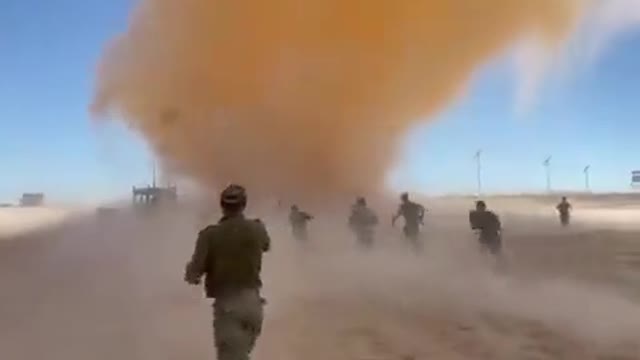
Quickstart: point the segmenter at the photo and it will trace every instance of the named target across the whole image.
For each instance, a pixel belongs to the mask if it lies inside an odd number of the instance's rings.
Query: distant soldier
[[[485,202],[480,200],[476,202],[476,209],[469,212],[469,217],[470,225],[473,230],[479,231],[479,241],[484,251],[488,251],[494,255],[498,255],[501,253],[502,243],[501,233],[502,231],[500,219],[494,212],[488,210]]]
[[[349,219],[349,225],[356,235],[359,244],[369,249],[373,244],[374,240],[374,228],[378,223],[378,218],[374,211],[367,206],[366,199],[363,197],[359,197],[351,209],[351,213]]]
[[[208,226],[199,233],[192,258],[186,266],[185,281],[192,285],[200,284],[202,276],[206,275],[205,283],[206,297],[215,299],[213,306],[213,322],[215,346],[217,351],[217,360],[227,360],[248,359],[262,328],[264,299],[259,295],[262,284],[260,277],[263,253],[270,250],[270,238],[264,225],[259,219],[251,220],[245,218],[243,214],[247,201],[245,189],[237,185],[230,185],[221,194],[220,203],[224,214],[217,224]]]
[[[399,217],[403,217],[405,221],[405,226],[403,227],[403,231],[406,238],[411,241],[414,246],[419,246],[419,238],[420,225],[423,224],[424,216],[426,209],[420,204],[410,201],[409,198],[408,193],[403,193],[401,196],[401,204],[397,212],[392,219],[392,226],[395,226],[395,223]]]
[[[566,197],[562,197],[562,199],[560,203],[556,206],[556,210],[558,211],[560,219],[562,226],[568,226],[570,221],[570,213],[572,209],[572,205],[568,202]]]
[[[292,233],[295,239],[302,241],[306,241],[308,236],[307,229],[307,223],[314,217],[303,211],[301,211],[297,205],[292,205],[289,216],[289,221],[292,228]]]

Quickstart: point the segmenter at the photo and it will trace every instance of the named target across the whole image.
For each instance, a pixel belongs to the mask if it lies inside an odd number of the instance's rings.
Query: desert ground
[[[500,266],[480,255],[467,217],[472,198],[423,199],[430,211],[423,230],[424,251],[415,254],[402,240],[400,226],[390,227],[391,206],[375,204],[381,220],[375,249],[361,252],[345,224],[349,204],[331,211],[312,209],[317,219],[310,225],[311,239],[307,244],[296,243],[288,232],[285,209],[250,209],[268,224],[274,248],[265,258],[264,294],[268,301],[263,332],[254,355],[254,359],[403,359],[544,359],[609,360],[640,359],[640,205],[640,198],[621,196],[586,196],[575,198],[574,224],[569,228],[560,228],[552,210],[557,197],[491,197],[486,200],[503,219],[506,261]],[[66,216],[63,221],[5,232],[0,243],[0,347],[3,359],[26,360],[46,358],[51,360],[108,359],[213,359],[210,301],[203,298],[201,288],[187,286],[182,280],[184,265],[191,253],[201,218],[186,209],[136,215],[128,210],[99,218],[92,215]]]

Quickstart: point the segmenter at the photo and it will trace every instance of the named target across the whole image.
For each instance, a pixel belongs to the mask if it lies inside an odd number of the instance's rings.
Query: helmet
[[[366,199],[363,197],[358,197],[356,200],[356,204],[360,206],[366,206]]]
[[[294,205],[291,206],[291,211],[298,211],[299,209],[299,207],[298,206],[294,204]]]
[[[476,201],[476,209],[486,209],[486,204],[483,200],[480,200]]]
[[[222,206],[242,206],[246,205],[247,199],[246,191],[244,187],[235,184],[231,184],[225,188],[222,192],[220,196],[220,202]]]
[[[409,199],[409,194],[407,192],[403,192],[401,195],[401,200],[404,201],[408,201]]]

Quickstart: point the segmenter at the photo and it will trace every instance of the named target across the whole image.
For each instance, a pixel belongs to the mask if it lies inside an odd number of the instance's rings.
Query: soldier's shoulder
[[[219,225],[213,225],[213,224],[205,227],[199,231],[199,236],[208,236],[212,234],[217,230],[218,226]]]
[[[200,232],[205,232],[210,231],[216,228],[217,228],[218,225],[216,224],[209,224],[200,230]]]
[[[258,218],[254,218],[252,219],[248,219],[248,224],[253,227],[258,228],[265,228],[266,226],[262,219]]]

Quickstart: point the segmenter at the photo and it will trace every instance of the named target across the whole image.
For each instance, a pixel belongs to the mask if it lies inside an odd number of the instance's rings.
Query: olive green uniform
[[[405,224],[403,230],[405,237],[414,243],[417,243],[420,229],[420,225],[423,221],[425,211],[426,212],[425,208],[421,205],[417,203],[409,201],[401,203],[396,215],[394,216],[394,220],[401,216],[405,219]]]
[[[218,360],[247,360],[262,329],[264,301],[260,295],[261,281],[262,254],[270,249],[270,239],[264,224],[258,220],[250,220],[239,214],[229,217],[223,217],[218,224],[209,226],[200,232],[196,244],[191,260],[186,267],[185,280],[190,283],[198,283],[201,277],[205,275],[205,288],[207,297],[216,299],[213,306],[214,322],[214,337]]]
[[[295,239],[300,241],[304,241],[308,239],[307,224],[313,217],[307,213],[303,211],[297,210],[291,210],[289,217],[289,221],[292,228],[292,233]]]
[[[359,244],[367,248],[372,246],[374,241],[374,228],[378,223],[378,217],[371,209],[363,205],[354,205],[351,210],[351,213],[349,219],[349,225],[356,235]]]
[[[563,201],[558,204],[556,208],[559,213],[561,224],[565,226],[569,224],[570,218],[570,211],[572,207],[570,203],[566,201]]]
[[[499,217],[491,211],[483,211],[475,210],[470,212],[469,217],[471,228],[480,231],[479,240],[483,250],[487,250],[493,254],[499,254],[502,248],[501,227],[501,223]]]

